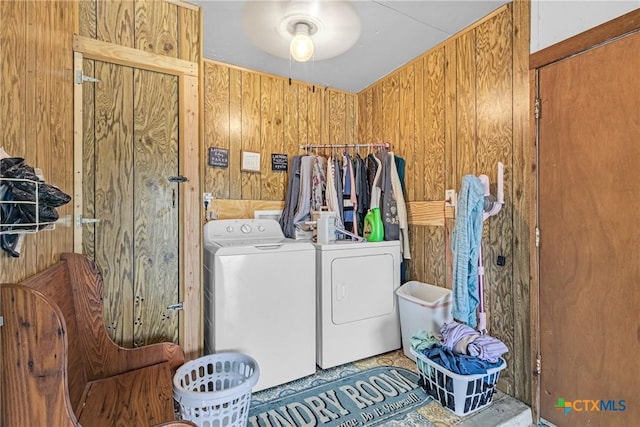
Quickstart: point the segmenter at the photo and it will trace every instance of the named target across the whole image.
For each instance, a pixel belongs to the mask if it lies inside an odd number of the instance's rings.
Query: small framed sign
[[[271,155],[271,159],[272,171],[284,171],[286,172],[288,168],[288,155],[286,154],[276,154],[272,153]]]
[[[216,167],[227,168],[229,160],[229,151],[226,149],[210,147],[208,153],[208,165],[212,167]]]
[[[251,172],[260,172],[260,153],[244,151],[242,153],[242,163],[241,170]]]

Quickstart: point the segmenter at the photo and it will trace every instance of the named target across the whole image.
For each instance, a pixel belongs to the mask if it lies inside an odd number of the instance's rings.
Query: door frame
[[[540,340],[540,318],[539,307],[540,303],[539,262],[538,228],[539,224],[539,201],[538,150],[539,146],[536,116],[536,102],[538,98],[538,75],[539,69],[632,33],[640,31],[640,8],[633,11],[530,55],[529,63],[530,91],[530,105],[534,107],[530,111],[531,141],[530,146],[533,153],[531,200],[530,235],[530,253],[535,255],[530,257],[530,269],[531,273],[530,294],[531,305],[530,309],[531,327],[531,370],[533,374],[531,384],[533,420],[536,424],[540,418],[540,373],[541,369]]]
[[[179,214],[179,230],[181,237],[179,244],[180,258],[179,263],[180,273],[179,293],[183,307],[179,314],[179,342],[188,360],[198,357],[201,350],[202,333],[201,320],[201,249],[199,149],[199,64],[80,36],[74,35],[73,43],[74,57],[74,202],[73,211],[74,225],[74,252],[82,253],[82,225],[78,225],[75,219],[82,217],[83,207],[83,195],[82,191],[83,175],[83,87],[82,80],[75,77],[82,74],[84,58],[177,76],[178,80],[178,113],[179,117],[178,152],[178,173],[188,180],[179,186],[180,209]]]

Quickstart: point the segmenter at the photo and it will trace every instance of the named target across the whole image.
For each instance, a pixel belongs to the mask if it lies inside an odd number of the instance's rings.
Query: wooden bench
[[[148,426],[152,425],[179,426],[196,425],[186,421],[175,421],[172,391],[172,375],[177,367],[184,363],[184,354],[178,345],[171,343],[160,343],[133,349],[120,348],[108,336],[103,319],[103,291],[102,279],[96,265],[86,257],[76,254],[63,254],[59,263],[17,285],[13,284],[1,285],[1,303],[4,325],[1,329],[2,349],[2,426]]]

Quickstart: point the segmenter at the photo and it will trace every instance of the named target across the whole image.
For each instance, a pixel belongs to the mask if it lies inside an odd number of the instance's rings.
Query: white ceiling
[[[493,11],[509,1],[503,0],[415,0],[411,1],[397,0],[365,0],[349,1],[361,19],[361,35],[355,45],[348,51],[334,58],[300,63],[287,59],[282,59],[260,50],[253,44],[243,30],[243,12],[254,0],[221,1],[217,0],[191,0],[202,8],[204,25],[203,38],[204,57],[225,63],[306,82],[356,93]]]

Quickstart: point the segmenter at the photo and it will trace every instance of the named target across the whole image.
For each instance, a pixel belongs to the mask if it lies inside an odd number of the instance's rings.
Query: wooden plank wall
[[[26,164],[43,169],[46,181],[57,186],[69,195],[73,195],[73,68],[72,37],[78,3],[65,1],[1,1],[0,9],[0,144],[10,155],[25,158]],[[51,231],[42,231],[25,237],[20,257],[12,258],[5,251],[0,251],[0,282],[17,282],[59,261],[59,253],[73,250],[73,230],[70,226],[58,225]],[[72,216],[72,202],[58,209],[61,218]]]
[[[83,90],[86,114],[84,165],[84,215],[106,219],[98,226],[85,228],[84,252],[94,257],[104,272],[106,326],[115,342],[125,346],[141,346],[152,342],[178,339],[178,316],[166,313],[166,306],[179,301],[178,290],[170,285],[178,283],[179,255],[187,253],[178,249],[178,213],[154,200],[170,200],[178,186],[157,178],[178,175],[178,77],[98,61],[84,60],[84,67],[89,72],[93,71],[100,80],[109,84],[85,85]],[[143,0],[116,2],[85,0],[79,6],[79,32],[81,36],[167,57],[198,62],[200,57],[200,16],[198,8],[183,2]],[[103,153],[96,153],[104,162],[94,164],[92,145],[93,134],[99,140],[116,141]],[[96,186],[107,189],[106,194],[97,194],[92,202],[93,182],[104,184]],[[92,246],[93,233],[101,243],[100,247],[109,249],[103,253]],[[199,241],[189,245],[197,248]],[[145,221],[150,215],[155,221]],[[95,113],[93,124],[90,116]],[[97,148],[105,144],[95,144]]]
[[[162,2],[147,0],[108,2],[91,0],[69,1],[62,0],[42,1],[5,0],[0,3],[0,146],[13,156],[25,157],[27,163],[42,169],[47,180],[69,194],[73,195],[73,32],[89,37],[195,62],[200,60],[200,17],[198,8],[180,1]],[[46,268],[59,260],[60,253],[73,251],[73,227],[57,224],[56,229],[26,236],[20,257],[13,258],[0,250],[0,282],[18,282]],[[61,217],[71,217],[73,201],[58,210]],[[85,72],[92,76],[97,70],[86,60]]]
[[[204,166],[203,191],[211,192],[214,198],[211,210],[224,209],[223,205],[218,206],[215,200],[257,200],[281,202],[285,198],[287,172],[271,171],[271,154],[287,154],[290,162],[293,156],[302,153],[299,146],[306,144],[340,144],[356,142],[357,100],[355,95],[341,91],[317,87],[309,84],[244,69],[205,59],[204,64],[204,133],[202,157]],[[229,166],[225,168],[205,166],[209,147],[229,149]],[[259,173],[240,170],[242,150],[261,153],[261,169]],[[230,217],[224,211],[218,211],[219,217]]]
[[[500,214],[485,222],[483,241],[486,271],[486,289],[485,298],[490,333],[504,341],[510,350],[507,356],[508,367],[501,376],[500,388],[526,402],[530,402],[530,365],[528,275],[529,257],[522,242],[528,241],[529,229],[523,218],[528,218],[525,194],[529,191],[522,171],[527,169],[528,162],[526,118],[529,111],[525,102],[528,83],[526,76],[529,36],[529,4],[520,1],[504,6],[469,28],[382,79],[358,94],[358,129],[361,142],[392,141],[394,152],[406,159],[406,183],[409,203],[443,200],[446,188],[458,191],[464,174],[488,174],[492,183],[492,194],[496,193],[497,161],[505,164],[505,204]],[[454,224],[453,220],[447,220],[444,227],[410,224],[412,259],[408,267],[408,278],[451,288],[450,232]],[[506,256],[507,263],[504,267],[496,266],[497,255]]]

